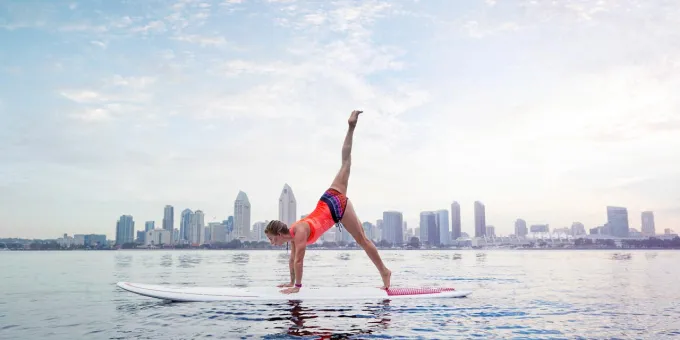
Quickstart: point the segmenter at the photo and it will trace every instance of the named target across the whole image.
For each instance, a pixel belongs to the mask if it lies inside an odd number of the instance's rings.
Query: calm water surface
[[[296,338],[393,338],[424,339],[463,338],[506,339],[515,338],[662,339],[680,336],[680,251],[380,251],[388,266],[393,269],[393,286],[450,286],[475,292],[470,297],[462,299],[352,302],[212,303],[170,303],[140,296],[118,289],[114,283],[121,281],[183,285],[263,286],[285,282],[289,278],[286,251],[142,251],[0,252],[0,339],[137,339],[256,338],[273,339]],[[308,250],[303,283],[307,285],[342,286],[380,286],[379,275],[362,250]]]

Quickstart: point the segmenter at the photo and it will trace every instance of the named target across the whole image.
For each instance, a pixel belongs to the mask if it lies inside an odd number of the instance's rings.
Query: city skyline
[[[680,4],[672,2],[599,2],[479,1],[475,2],[373,1],[157,1],[152,8],[141,2],[113,0],[96,2],[10,2],[0,16],[0,39],[7,51],[0,62],[0,126],[6,127],[0,138],[0,236],[33,238],[83,232],[111,235],[111,227],[122,213],[134,216],[139,226],[152,219],[161,228],[163,206],[173,205],[175,228],[185,206],[204,211],[206,222],[226,219],[239,190],[247,193],[252,210],[249,223],[276,218],[282,182],[295,188],[297,215],[310,213],[339,170],[342,144],[351,110],[364,110],[355,132],[348,194],[361,220],[374,223],[387,210],[401,211],[408,226],[418,225],[421,212],[449,209],[452,201],[460,202],[462,231],[474,235],[473,201],[484,203],[486,221],[499,234],[510,234],[518,217],[531,224],[567,227],[577,220],[588,227],[604,224],[603,206],[627,207],[630,227],[640,228],[640,212],[654,211],[657,228],[680,229],[680,152],[680,104],[677,100],[680,52],[675,33],[680,25]]]
[[[147,232],[152,229],[176,230],[180,239],[184,236],[187,241],[200,244],[204,239],[204,228],[210,224],[226,222],[227,218],[234,218],[234,238],[249,239],[256,226],[272,219],[253,220],[250,202],[246,192],[239,190],[231,213],[221,219],[218,214],[209,221],[204,221],[205,213],[199,209],[193,211],[188,208],[182,210],[178,225],[168,221],[174,221],[174,206],[168,203],[164,206],[160,219],[162,223],[161,228],[156,228],[156,219],[144,219],[143,229],[135,228],[134,214],[119,214],[113,234],[113,239],[118,239],[122,233],[126,239],[129,235],[134,239],[134,234],[140,230]],[[520,217],[511,222],[511,226],[499,229],[487,222],[486,206],[480,201],[474,201],[472,208],[474,224],[468,232],[462,223],[460,231],[472,237],[482,237],[487,235],[489,229],[494,230],[494,236],[517,234],[519,224],[526,232],[529,226],[550,226],[550,230],[563,228],[568,229],[578,225],[587,233],[588,229],[601,228],[609,224],[609,231],[613,236],[626,237],[630,228],[649,235],[646,230],[654,230],[658,234],[665,229],[675,230],[670,227],[661,227],[655,223],[656,216],[654,212],[648,210],[640,212],[640,225],[636,224],[629,215],[629,209],[625,207],[607,206],[602,221],[586,227],[581,221],[574,221],[569,225],[559,226],[543,221],[539,223],[527,223],[525,219]],[[427,241],[429,235],[448,239],[454,235],[457,221],[464,215],[459,201],[452,201],[450,209],[432,209],[419,212],[419,222],[407,230],[422,230],[415,236]],[[384,210],[380,218],[372,220],[361,220],[362,224],[368,223],[377,228],[385,227],[389,234],[388,238],[393,238],[395,225],[407,224],[402,211]],[[279,218],[291,216],[296,212],[296,201],[291,185],[285,183],[278,199]],[[65,234],[80,234],[87,233],[110,236],[108,232],[79,231]],[[420,229],[420,223],[427,223],[429,229]],[[304,213],[294,218],[295,222],[308,214]],[[484,225],[483,232],[479,234],[480,223]],[[399,228],[398,235],[403,235],[404,228]],[[125,225],[125,230],[121,232],[119,225]]]

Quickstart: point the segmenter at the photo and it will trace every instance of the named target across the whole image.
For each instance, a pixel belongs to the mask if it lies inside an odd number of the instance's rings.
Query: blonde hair
[[[264,231],[267,234],[276,235],[289,234],[289,230],[287,225],[281,221],[277,220],[271,220],[267,225]]]

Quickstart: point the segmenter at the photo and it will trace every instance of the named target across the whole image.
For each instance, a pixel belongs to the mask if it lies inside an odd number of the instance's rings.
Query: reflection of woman
[[[287,334],[294,336],[318,336],[327,337],[331,336],[336,337],[353,336],[365,334],[371,334],[377,331],[387,329],[390,321],[389,306],[389,299],[379,303],[365,305],[369,308],[362,310],[370,314],[375,318],[361,318],[367,320],[366,328],[358,328],[354,327],[349,330],[345,329],[338,331],[331,329],[325,329],[317,325],[313,326],[305,326],[305,321],[309,319],[316,319],[320,317],[312,308],[307,307],[303,307],[299,301],[291,301],[288,303],[291,307],[290,312],[291,315],[290,320],[293,324],[288,330]],[[357,315],[341,315],[344,317],[357,318]],[[324,309],[324,312],[329,311],[329,309]],[[337,310],[339,313],[343,310]]]

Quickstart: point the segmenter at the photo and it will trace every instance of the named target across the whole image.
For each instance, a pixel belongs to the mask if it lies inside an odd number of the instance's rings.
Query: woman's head
[[[267,225],[264,231],[265,235],[269,238],[271,244],[280,245],[290,240],[291,238],[289,230],[287,225],[281,221],[277,220],[271,220]]]

